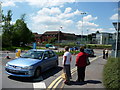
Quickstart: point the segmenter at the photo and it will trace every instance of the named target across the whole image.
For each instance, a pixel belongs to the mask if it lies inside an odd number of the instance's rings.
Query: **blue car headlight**
[[[22,67],[22,69],[32,69],[34,67],[32,66],[24,66],[26,67]]]
[[[5,67],[9,67],[10,66],[7,62]]]
[[[10,64],[6,64],[6,67],[10,66],[8,65]]]

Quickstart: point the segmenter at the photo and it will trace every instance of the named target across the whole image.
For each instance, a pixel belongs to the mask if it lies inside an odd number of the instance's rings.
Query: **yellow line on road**
[[[63,80],[61,76],[63,75],[61,75],[53,81],[48,87],[47,90],[52,89],[50,88],[54,88],[51,90],[54,90],[62,80]],[[71,70],[72,76],[74,74],[77,69],[77,67],[76,67]],[[103,56],[102,55],[100,56],[99,56],[89,61],[92,62],[98,58]],[[62,84],[62,86],[63,86],[63,85]]]
[[[62,80],[62,77],[54,86],[52,90],[54,90]]]
[[[60,76],[54,80],[48,87],[48,89],[53,87],[54,84],[60,79],[61,79],[61,76]]]
[[[55,79],[52,83],[49,85],[47,90],[48,90],[53,87],[53,88],[56,88],[57,85],[55,85],[56,84],[58,83],[59,84],[61,81],[62,80],[62,77],[61,77],[62,75],[59,76],[58,78]],[[76,67],[71,70],[71,73],[75,72],[77,68]],[[57,82],[57,83],[56,83]],[[58,82],[59,82],[59,83]],[[54,85],[55,85],[55,86]],[[54,86],[54,87],[53,86]]]
[[[52,90],[54,90],[63,79],[62,78],[60,79],[59,80],[55,85]],[[72,75],[73,75],[77,68],[76,67],[71,70]]]

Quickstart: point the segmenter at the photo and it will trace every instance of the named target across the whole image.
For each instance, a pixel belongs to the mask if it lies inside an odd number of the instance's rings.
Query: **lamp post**
[[[119,38],[119,34],[120,22],[115,22],[117,23],[113,23],[114,26],[116,30],[116,39],[115,52],[115,58],[118,57],[118,51],[119,47],[118,49],[119,44],[118,46]]]
[[[83,15],[87,14],[84,12],[81,13],[82,17],[82,21],[81,30],[82,28],[81,33],[81,42],[83,38]]]
[[[60,28],[58,32],[58,51],[59,53],[60,41],[60,30],[62,30],[62,26],[60,26]]]
[[[87,45],[88,43],[89,39],[88,41],[88,36],[89,30],[87,28]]]

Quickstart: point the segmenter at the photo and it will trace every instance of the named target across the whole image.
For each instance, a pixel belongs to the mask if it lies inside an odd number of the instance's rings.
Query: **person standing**
[[[103,59],[105,59],[105,49],[103,49]]]
[[[85,78],[85,71],[87,64],[87,62],[88,54],[84,52],[84,47],[80,47],[80,54],[79,52],[76,58],[77,74],[78,74],[77,82],[84,82]]]
[[[71,53],[69,51],[69,47],[67,46],[65,46],[65,52],[63,56],[63,70],[66,75],[66,80],[64,82],[65,84],[69,84],[70,82],[71,77],[72,79],[71,75],[70,62],[71,64],[72,57]]]
[[[107,60],[108,57],[108,49],[105,50],[105,56]]]

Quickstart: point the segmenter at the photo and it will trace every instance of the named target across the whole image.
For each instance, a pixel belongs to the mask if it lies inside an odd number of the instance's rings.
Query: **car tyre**
[[[34,78],[38,78],[40,76],[41,72],[41,68],[39,67],[35,70],[34,77]]]

